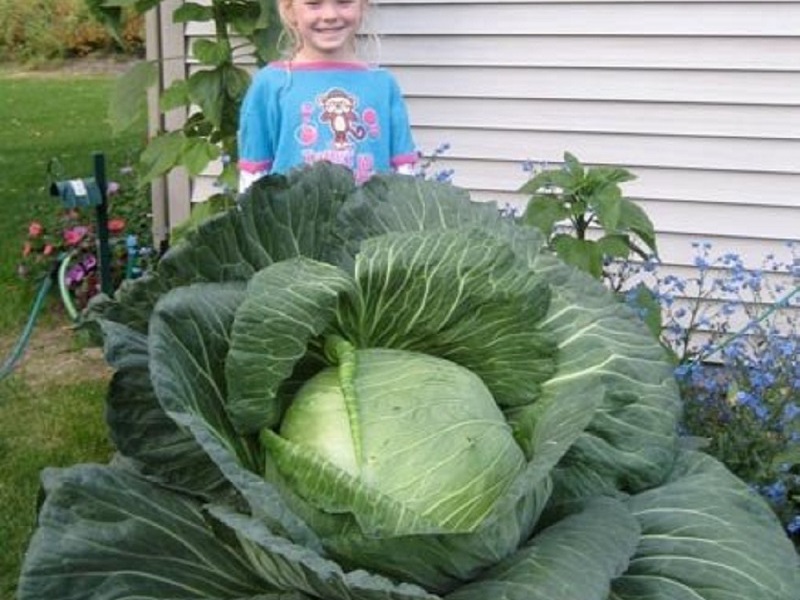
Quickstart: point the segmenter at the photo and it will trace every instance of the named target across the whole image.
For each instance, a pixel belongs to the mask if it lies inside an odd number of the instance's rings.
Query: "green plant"
[[[543,230],[549,244],[562,260],[587,272],[596,278],[604,277],[604,264],[613,259],[626,259],[633,254],[645,259],[657,253],[653,224],[641,208],[629,199],[624,198],[619,184],[636,178],[627,169],[600,167],[586,168],[575,156],[566,152],[562,168],[540,170],[519,190],[531,196],[523,217],[525,223]],[[599,228],[603,233],[594,237],[590,235],[593,227]]]
[[[84,0],[36,0],[25,2],[17,0],[0,0],[0,60],[11,61],[40,62],[77,56],[82,56],[94,51],[116,51],[115,43],[102,24],[96,21]],[[143,43],[143,22],[141,18],[127,13],[120,19],[120,29],[129,49],[133,51],[141,50]],[[59,24],[54,28],[53,23]]]
[[[154,272],[93,306],[115,374],[108,396],[107,417],[119,457],[111,465],[82,465],[44,473],[45,499],[20,578],[19,599],[98,596],[331,599],[462,600],[494,598],[605,599],[675,598],[793,600],[800,585],[797,556],[765,502],[711,457],[679,448],[676,428],[680,404],[670,362],[633,313],[596,281],[545,252],[539,230],[519,225],[451,185],[400,176],[380,176],[357,188],[348,170],[323,164],[258,181],[233,209],[208,220],[165,255]]]
[[[129,54],[144,55],[144,20],[141,12],[136,11],[134,7],[114,5],[106,0],[82,0],[95,21],[103,25],[105,30],[112,38],[117,45],[119,49]]]
[[[141,157],[143,180],[148,181],[160,176],[179,166],[185,167],[190,175],[199,175],[213,159],[224,157],[222,172],[219,179],[222,184],[221,194],[230,196],[237,186],[238,176],[236,169],[238,120],[240,105],[250,81],[248,72],[234,63],[234,54],[238,50],[231,35],[237,33],[252,50],[260,65],[276,54],[280,26],[274,3],[269,0],[212,0],[208,6],[186,1],[173,13],[175,23],[210,22],[214,24],[214,37],[195,40],[191,51],[200,67],[186,79],[175,82],[160,96],[160,109],[166,112],[180,107],[186,109],[188,117],[180,129],[162,133],[151,140]],[[135,66],[120,82],[112,102],[112,119],[118,129],[123,129],[134,115],[145,109],[144,91],[156,83],[158,63],[148,62]],[[103,5],[109,9],[108,18],[113,24],[116,13],[110,11],[120,6],[131,6],[142,12],[159,4],[160,0],[116,0]]]

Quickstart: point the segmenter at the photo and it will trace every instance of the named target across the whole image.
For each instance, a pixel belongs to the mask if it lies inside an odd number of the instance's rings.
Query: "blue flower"
[[[451,182],[454,174],[454,169],[445,169],[437,172],[434,176],[435,181],[440,182],[447,183]]]
[[[786,526],[786,530],[790,535],[794,535],[800,533],[800,515],[795,515],[792,519]]]
[[[784,407],[783,416],[784,422],[788,423],[792,421],[800,415],[800,408],[795,402],[790,402]]]
[[[443,142],[437,149],[438,153],[442,153],[445,152],[450,149],[451,146],[449,142]]]
[[[771,503],[781,505],[786,501],[787,489],[785,484],[782,480],[778,480],[770,484],[761,488],[761,492]]]
[[[674,373],[675,377],[680,380],[685,379],[690,372],[691,368],[689,364],[681,364],[675,368]]]

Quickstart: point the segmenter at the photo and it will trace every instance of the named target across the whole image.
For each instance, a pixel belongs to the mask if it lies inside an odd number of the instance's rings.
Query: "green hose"
[[[34,326],[49,291],[53,284],[52,274],[43,279],[36,296],[27,322],[20,337],[12,351],[0,370],[0,381],[9,376],[24,354],[33,331]],[[66,274],[70,262],[75,255],[74,252],[59,257],[58,268],[56,272],[61,299],[72,321],[78,321],[79,313],[70,294],[66,281]]]
[[[79,312],[75,306],[66,281],[66,274],[70,261],[75,256],[74,252],[65,256],[61,262],[58,271],[58,281],[60,296],[63,304],[71,320],[75,323],[79,318]]]
[[[49,276],[44,278],[40,286],[27,322],[20,338],[9,356],[0,369],[0,380],[2,380],[11,374],[16,365],[23,355],[28,344],[37,318],[40,312],[41,308],[52,285],[52,277]]]

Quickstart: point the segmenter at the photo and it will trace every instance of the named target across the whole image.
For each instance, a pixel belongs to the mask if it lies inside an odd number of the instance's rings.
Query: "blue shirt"
[[[317,62],[301,63],[277,62],[267,65],[256,74],[245,97],[240,114],[239,142],[239,166],[243,174],[257,175],[286,172],[293,167],[325,160],[351,168],[358,182],[363,182],[375,173],[389,171],[415,162],[418,156],[411,134],[406,107],[398,83],[387,70],[360,63]]]

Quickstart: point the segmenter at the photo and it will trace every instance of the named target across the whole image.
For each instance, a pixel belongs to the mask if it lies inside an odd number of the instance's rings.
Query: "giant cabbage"
[[[768,506],[713,458],[681,448],[676,431],[680,403],[667,360],[635,316],[596,282],[550,255],[536,230],[517,225],[455,187],[402,176],[383,176],[357,188],[347,171],[323,164],[258,182],[234,209],[207,222],[166,255],[154,272],[93,307],[114,373],[107,397],[107,420],[118,454],[109,465],[88,464],[43,472],[44,500],[20,578],[18,600],[50,599],[475,600],[798,600],[798,558]]]

